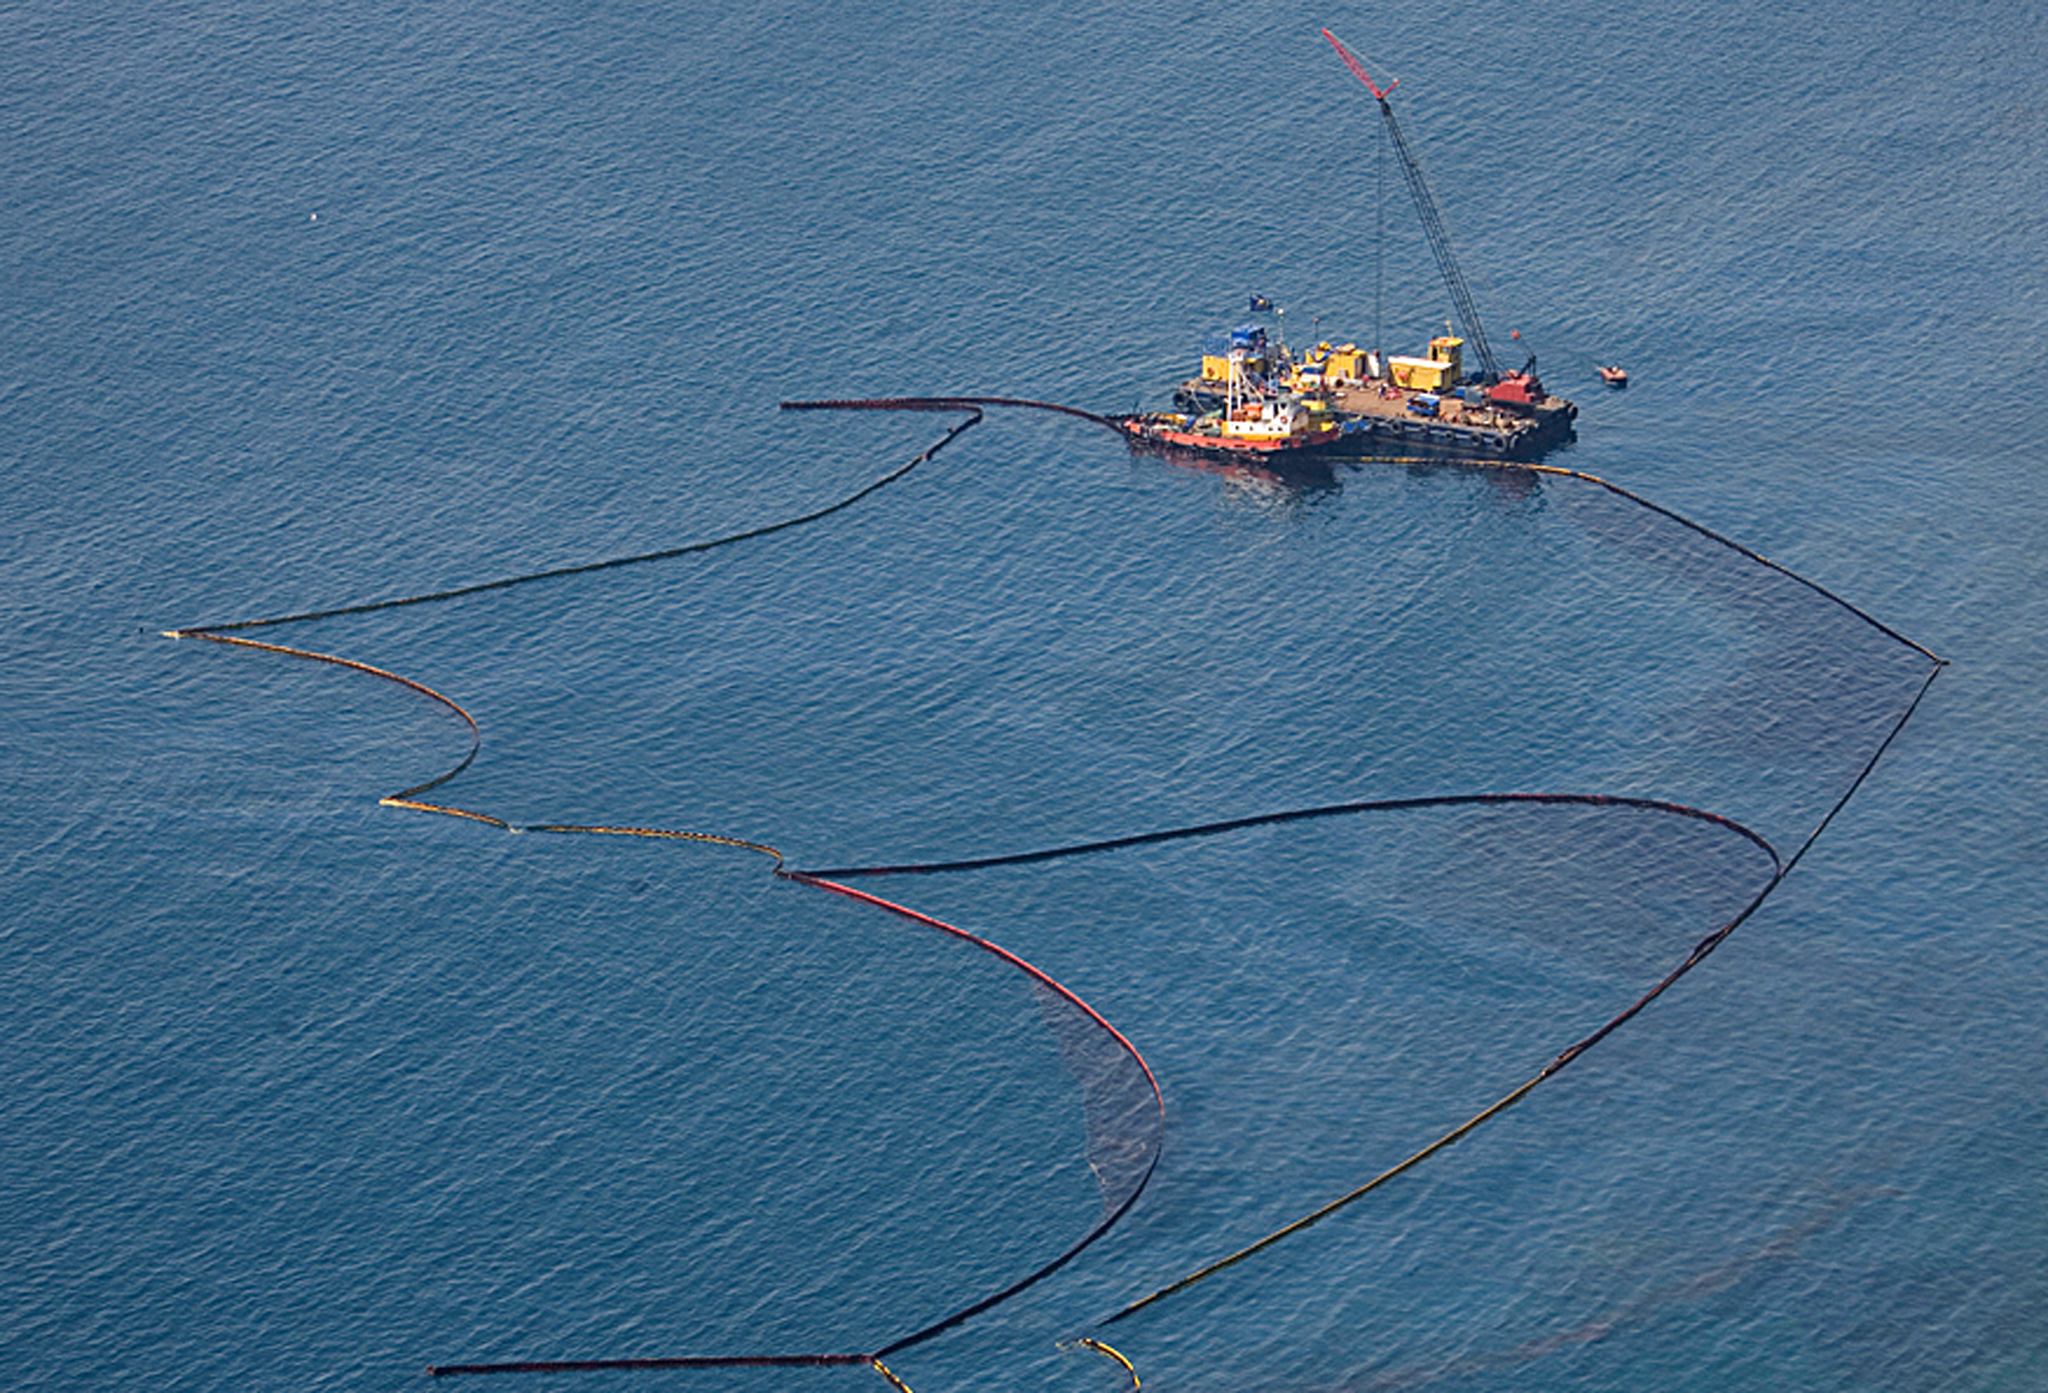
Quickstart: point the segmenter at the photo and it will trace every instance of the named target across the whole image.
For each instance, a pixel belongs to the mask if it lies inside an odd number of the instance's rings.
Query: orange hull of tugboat
[[[1149,414],[1123,418],[1119,426],[1134,443],[1183,449],[1224,456],[1270,457],[1304,453],[1335,443],[1342,435],[1341,425],[1335,423],[1282,436],[1263,437],[1226,435],[1214,432],[1198,432],[1169,416]]]

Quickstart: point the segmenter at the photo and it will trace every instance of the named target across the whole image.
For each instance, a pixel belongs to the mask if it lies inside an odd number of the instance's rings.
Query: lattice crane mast
[[[1321,33],[1352,73],[1372,92],[1389,133],[1429,243],[1458,316],[1465,337],[1475,352],[1488,382],[1501,380],[1501,369],[1487,339],[1470,292],[1458,266],[1438,208],[1387,98],[1399,79],[1382,89],[1370,77],[1359,60],[1326,28]]]

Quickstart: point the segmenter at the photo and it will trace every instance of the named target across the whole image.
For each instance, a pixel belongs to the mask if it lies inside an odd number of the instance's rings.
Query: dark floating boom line
[[[1285,810],[1036,850],[949,861],[794,871],[772,844],[731,835],[664,828],[552,823],[517,824],[488,813],[423,800],[422,796],[453,781],[477,759],[482,727],[462,704],[421,682],[356,659],[237,636],[242,631],[420,605],[712,551],[824,520],[898,481],[983,420],[986,407],[1051,411],[1117,430],[1111,418],[1054,403],[990,396],[931,396],[782,402],[784,410],[870,410],[967,413],[924,451],[832,503],[772,523],[662,550],[546,570],[414,595],[271,617],[186,626],[164,634],[329,664],[407,688],[448,708],[468,729],[468,749],[457,763],[436,777],[380,799],[381,805],[454,817],[514,832],[626,836],[717,845],[769,856],[776,877],[839,895],[969,943],[1027,975],[1039,990],[1108,1044],[1145,1119],[1125,1107],[1124,1125],[1138,1130],[1119,1141],[1140,1143],[1115,1186],[1105,1179],[1104,1213],[1076,1242],[1018,1281],[867,1353],[700,1356],[477,1362],[428,1366],[432,1376],[641,1370],[868,1365],[902,1393],[909,1390],[882,1360],[953,1329],[1060,1270],[1109,1230],[1137,1201],[1157,1165],[1164,1132],[1163,1094],[1149,1066],[1131,1041],[1072,991],[1011,951],[953,925],[841,883],[864,876],[934,874],[1028,864],[1269,825],[1373,812],[1436,807],[1519,804],[1623,807],[1700,821],[1747,839],[1768,857],[1772,868],[1758,892],[1737,914],[1698,942],[1687,957],[1634,1002],[1555,1056],[1529,1080],[1397,1164],[1283,1228],[1125,1306],[1096,1324],[1114,1324],[1313,1225],[1405,1173],[1502,1114],[1630,1020],[1698,965],[1761,907],[1865,782],[1916,711],[1947,661],[1816,583],[1671,510],[1589,473],[1552,466],[1506,462],[1458,466],[1515,469],[1583,481],[1666,518],[1817,593],[1931,663],[1916,692],[1855,776],[1790,857],[1784,857],[1760,834],[1719,814],[1660,800],[1588,793],[1495,792],[1368,800]],[[1117,1360],[1138,1384],[1129,1359],[1084,1336],[1076,1341]]]
[[[257,619],[203,624],[163,631],[166,638],[205,637],[242,630],[291,624],[445,601],[518,586],[662,561],[730,546],[816,522],[848,508],[905,476],[985,418],[982,412],[972,405],[952,404],[900,409],[963,410],[971,413],[925,451],[845,497],[811,511],[752,528],[701,541],[655,551],[556,568],[403,597]],[[1090,413],[1051,407],[1087,417]],[[327,659],[348,666],[347,659]],[[784,404],[798,410],[805,404]]]
[[[650,827],[548,823],[517,824],[490,813],[422,800],[420,796],[453,781],[475,761],[481,749],[481,726],[472,713],[453,698],[412,678],[353,658],[239,636],[244,631],[439,602],[539,582],[670,559],[756,539],[827,518],[900,479],[984,419],[983,405],[1037,407],[1115,427],[1104,419],[1078,409],[999,398],[925,398],[862,403],[790,404],[790,409],[876,409],[968,413],[919,455],[830,504],[777,522],[687,545],[385,600],[256,619],[191,625],[163,632],[167,638],[192,639],[320,663],[371,676],[430,698],[457,716],[468,733],[468,747],[457,763],[433,778],[379,799],[380,805],[439,814],[515,832],[627,836],[722,845],[770,856],[777,877],[839,894],[975,945],[1020,971],[1113,1040],[1142,1075],[1151,1100],[1151,1122],[1142,1147],[1143,1165],[1099,1221],[1053,1260],[1006,1287],[870,1353],[656,1357],[480,1362],[428,1366],[433,1376],[633,1370],[869,1365],[900,1390],[904,1386],[882,1359],[941,1334],[1054,1274],[1109,1230],[1138,1199],[1156,1166],[1164,1130],[1164,1101],[1149,1065],[1128,1039],[1070,989],[1030,963],[990,941],[932,917],[817,876],[785,871],[783,854],[767,843],[715,833]]]
[[[1115,1324],[1318,1223],[1417,1166],[1505,1112],[1637,1015],[1713,952],[1763,905],[1870,775],[1918,707],[1945,663],[1937,659],[1911,700],[1853,780],[1789,859],[1780,863],[1760,890],[1737,914],[1698,943],[1689,955],[1646,993],[1589,1034],[1565,1049],[1531,1078],[1478,1113],[1363,1184],[1269,1234],[1117,1310],[1096,1323],[1097,1328]]]
[[[1666,801],[1619,795],[1507,792],[1399,797],[1305,807],[1022,852],[951,861],[850,867],[806,872],[810,876],[846,879],[867,876],[935,874],[1037,863],[1137,846],[1218,835],[1249,828],[1373,812],[1479,805],[1555,805],[1623,807],[1662,813],[1694,820],[1728,830],[1751,842],[1769,857],[1775,871],[1783,865],[1776,850],[1761,834],[1721,815]]]

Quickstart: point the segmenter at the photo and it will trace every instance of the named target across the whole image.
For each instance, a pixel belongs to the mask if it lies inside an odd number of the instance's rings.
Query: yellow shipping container
[[[1201,378],[1206,381],[1227,381],[1230,376],[1229,358],[1222,356],[1204,354],[1202,361]]]
[[[1392,356],[1387,361],[1395,385],[1412,390],[1439,391],[1455,382],[1457,375],[1457,364],[1432,358],[1419,358]]]

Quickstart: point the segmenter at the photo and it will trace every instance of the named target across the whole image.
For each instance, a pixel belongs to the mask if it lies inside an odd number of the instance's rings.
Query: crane
[[[1372,80],[1360,61],[1326,28],[1321,33],[1349,69],[1368,89],[1377,101],[1418,212],[1426,236],[1435,257],[1465,335],[1477,355],[1488,383],[1501,380],[1502,371],[1487,339],[1469,289],[1458,266],[1438,208],[1387,98],[1398,82],[1398,78],[1383,89]]]

